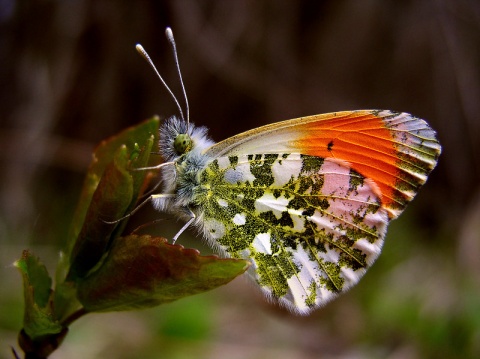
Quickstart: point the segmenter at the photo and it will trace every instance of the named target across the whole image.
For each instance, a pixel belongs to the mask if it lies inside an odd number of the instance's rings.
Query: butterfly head
[[[163,123],[160,129],[160,151],[165,161],[175,161],[182,157],[192,152],[201,152],[215,143],[207,137],[207,129],[204,127],[197,127],[191,123],[187,125],[187,122],[181,119],[176,116],[172,116]]]
[[[173,143],[174,148],[175,152],[179,155],[185,154],[185,153],[190,151],[192,147],[192,141],[191,137],[187,134],[178,134],[174,140]]]

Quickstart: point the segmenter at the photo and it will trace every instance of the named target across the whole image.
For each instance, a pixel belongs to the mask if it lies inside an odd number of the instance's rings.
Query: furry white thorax
[[[172,164],[162,168],[162,189],[161,194],[175,195],[170,197],[158,197],[153,199],[153,204],[156,209],[160,211],[179,215],[184,219],[191,219],[190,205],[195,205],[195,196],[194,192],[198,184],[198,177],[201,170],[205,168],[212,158],[204,154],[205,150],[212,146],[215,142],[208,138],[207,133],[208,129],[205,127],[197,127],[192,123],[188,124],[182,119],[172,116],[163,123],[160,128],[160,152],[165,162],[173,162]],[[174,142],[179,134],[186,134],[190,137],[191,143],[191,148],[185,153],[177,153],[174,146]],[[200,222],[201,218],[196,218],[196,223]]]

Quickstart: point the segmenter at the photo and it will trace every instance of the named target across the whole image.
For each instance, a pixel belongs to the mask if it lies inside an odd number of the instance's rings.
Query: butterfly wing
[[[202,222],[207,240],[233,257],[250,259],[252,263],[249,273],[267,295],[294,311],[303,314],[324,304],[356,283],[380,254],[389,215],[382,205],[373,183],[340,161],[298,154],[235,155],[217,158],[202,172],[197,201],[202,207]]]
[[[200,174],[201,182],[195,197],[201,208],[204,233],[211,243],[233,257],[250,258],[253,264],[248,272],[268,295],[294,311],[304,314],[324,304],[359,281],[368,268],[379,255],[389,220],[397,217],[416,193],[436,164],[441,149],[433,130],[422,120],[405,113],[395,113],[388,111],[352,111],[306,117],[264,126],[238,135],[216,144],[206,150],[205,154],[214,159]]]
[[[213,157],[241,154],[284,153],[298,153],[325,158],[335,158],[343,161],[354,170],[375,182],[383,206],[388,212],[391,219],[397,217],[425,182],[428,175],[434,168],[441,150],[435,133],[425,121],[406,113],[397,113],[389,111],[371,110],[339,112],[300,118],[268,125],[257,128],[232,137],[216,144],[209,148],[206,153]]]

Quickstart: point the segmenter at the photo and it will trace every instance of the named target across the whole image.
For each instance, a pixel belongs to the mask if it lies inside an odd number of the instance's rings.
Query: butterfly
[[[152,195],[151,200],[157,210],[175,215],[187,222],[174,239],[188,227],[195,227],[203,236],[208,244],[225,257],[242,258],[251,261],[247,274],[270,299],[298,314],[307,314],[323,305],[356,284],[380,254],[389,222],[398,217],[415,195],[436,165],[441,149],[434,130],[423,120],[406,113],[378,110],[345,111],[299,118],[258,127],[216,143],[209,138],[205,127],[198,127],[184,119],[179,105],[181,116],[173,116],[163,122],[160,128],[160,151],[165,161],[161,166],[163,187],[160,194]],[[167,35],[174,46],[172,31],[167,28]]]

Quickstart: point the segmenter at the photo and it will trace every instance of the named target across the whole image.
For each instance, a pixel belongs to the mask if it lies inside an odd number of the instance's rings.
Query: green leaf
[[[125,145],[131,154],[133,160],[138,154],[138,144],[142,145],[153,136],[155,141],[158,140],[159,118],[155,117],[138,125],[131,127],[108,139],[101,142],[94,151],[92,162],[86,176],[79,203],[72,223],[71,240],[75,241],[82,227],[90,202],[104,172],[106,168],[112,161],[119,147]],[[144,149],[146,159],[143,166],[147,163],[150,150]],[[140,175],[146,172],[138,171]],[[136,167],[142,167],[141,163]]]
[[[136,126],[127,129],[118,134],[100,143],[93,153],[93,159],[85,179],[82,191],[67,239],[66,251],[61,254],[56,273],[55,304],[55,311],[58,317],[62,320],[78,309],[81,305],[76,298],[76,287],[74,282],[77,278],[85,275],[97,265],[105,255],[110,241],[122,231],[126,221],[115,224],[109,224],[104,222],[118,219],[123,217],[133,209],[138,198],[146,186],[151,172],[130,170],[149,166],[150,153],[154,144],[158,139],[159,118],[155,117]]]
[[[133,179],[127,169],[129,154],[125,145],[122,145],[118,150],[113,162],[107,166],[95,191],[82,228],[74,247],[71,256],[71,266],[69,274],[67,278],[74,279],[84,277],[99,261],[104,255],[110,240],[110,236],[118,223],[107,223],[107,221],[114,221],[122,217],[132,202],[133,188]]]
[[[145,171],[141,171],[131,170],[129,173],[132,179],[132,199],[129,205],[124,212],[123,215],[127,214],[134,210],[138,203],[138,200],[143,193],[150,179],[149,172]],[[129,169],[133,169],[147,167],[154,141],[154,136],[151,136],[145,140],[143,147],[141,148],[136,144],[134,149],[130,156]],[[117,237],[122,233],[127,221],[122,221],[116,229],[113,237]]]
[[[70,281],[62,281],[64,282],[56,283],[54,297],[54,306],[55,314],[60,322],[62,322],[70,315],[81,308],[81,304],[76,297],[76,286],[74,282]]]
[[[78,281],[78,298],[87,311],[117,311],[137,309],[150,307],[169,302],[191,295],[210,290],[227,283],[245,271],[249,267],[249,262],[238,259],[221,259],[215,256],[201,256],[196,249],[186,249],[182,246],[168,244],[164,238],[154,237],[146,235],[140,236],[132,235],[127,237],[117,238],[102,266],[83,280]]]
[[[106,170],[111,164],[118,150],[121,146],[125,146],[130,160],[129,167],[134,168],[144,167],[148,165],[149,156],[153,145],[158,139],[159,118],[155,117],[136,126],[127,129],[109,139],[103,141],[98,145],[93,154],[93,159],[86,176],[78,204],[72,222],[67,240],[66,253],[62,256],[57,269],[57,283],[63,281],[69,269],[71,253],[83,228],[92,199],[103,176]],[[144,179],[147,173],[146,171],[134,171],[132,175],[134,186],[132,193],[132,199],[136,200]],[[131,204],[130,208],[135,204]]]
[[[104,255],[111,235],[117,224],[109,224],[105,221],[114,221],[124,216],[134,207],[143,185],[146,173],[145,171],[129,171],[133,168],[146,167],[154,141],[154,136],[151,132],[152,128],[156,130],[159,122],[153,120],[125,131],[100,145],[95,152],[95,159],[86,178],[94,179],[98,177],[101,171],[100,178],[91,197],[90,204],[84,218],[83,224],[72,251],[71,256],[71,265],[69,277],[74,278],[84,276],[99,260]],[[94,188],[87,185],[85,193]],[[139,140],[142,146],[141,148],[135,140]],[[82,196],[81,202],[85,202],[85,197]],[[115,152],[112,159],[112,152],[115,148]],[[111,162],[107,163],[108,158]]]
[[[24,288],[25,305],[23,329],[28,336],[33,340],[48,335],[60,333],[63,328],[53,314],[52,299],[53,292],[51,288],[52,281],[45,266],[41,263],[37,257],[31,255],[28,251],[24,251],[21,259],[15,262],[15,266],[19,269],[22,275]]]

